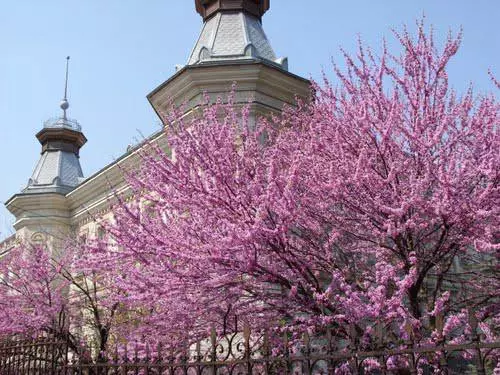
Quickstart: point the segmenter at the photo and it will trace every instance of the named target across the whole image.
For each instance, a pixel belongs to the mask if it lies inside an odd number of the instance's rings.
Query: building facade
[[[236,104],[247,104],[251,99],[250,114],[252,118],[281,111],[284,105],[293,105],[296,96],[309,97],[309,81],[289,72],[286,58],[277,57],[263,29],[262,18],[270,7],[270,0],[195,0],[195,8],[203,20],[202,29],[185,66],[178,68],[175,74],[146,96],[154,110],[159,115],[168,110],[171,103],[178,105],[185,104],[186,115],[194,114],[207,94],[211,101],[228,92],[236,82],[235,97]],[[87,140],[80,124],[66,115],[70,105],[65,96],[60,105],[62,112],[60,117],[47,121],[36,135],[41,145],[41,156],[25,188],[6,201],[6,207],[15,217],[15,235],[0,244],[0,254],[18,241],[45,242],[51,250],[56,250],[67,236],[97,236],[99,231],[98,219],[110,215],[110,205],[115,194],[126,194],[129,190],[122,173],[124,169],[139,168],[140,157],[138,153],[141,145],[129,151],[91,176],[83,177],[79,152]],[[164,132],[160,131],[146,140],[166,147]]]

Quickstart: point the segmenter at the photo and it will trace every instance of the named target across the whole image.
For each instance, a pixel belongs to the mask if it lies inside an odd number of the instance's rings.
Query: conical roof
[[[81,182],[83,178],[83,174],[78,157],[73,152],[55,151],[47,151],[42,154],[28,183],[25,189],[23,189],[23,193],[44,193],[49,192],[65,194],[69,192]]]
[[[277,64],[286,69],[286,59],[278,59],[262,27],[261,16],[269,9],[269,1],[255,0],[196,0],[197,11],[205,18],[203,28],[188,60],[188,65],[195,65],[199,64],[251,59],[256,60],[263,60]]]

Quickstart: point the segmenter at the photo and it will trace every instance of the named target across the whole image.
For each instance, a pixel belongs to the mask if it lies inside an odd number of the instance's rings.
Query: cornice
[[[167,111],[170,103],[178,106],[187,104],[186,113],[202,104],[203,99],[202,95],[206,92],[214,101],[217,95],[226,94],[231,88],[232,84],[236,82],[236,101],[240,103],[248,103],[250,99],[254,100],[253,104],[260,100],[261,104],[274,106],[273,110],[280,111],[284,104],[294,105],[296,95],[306,98],[310,97],[310,81],[286,71],[271,63],[258,60],[251,60],[243,62],[215,63],[208,63],[185,67],[164,83],[151,92],[147,97],[148,101],[161,119],[161,112]]]
[[[13,196],[4,204],[12,214],[17,217],[24,212],[47,209],[67,210],[68,208],[66,197],[62,194],[54,193],[29,193],[25,194],[21,193]]]
[[[73,225],[80,226],[92,221],[96,218],[104,215],[110,212],[111,206],[113,199],[116,195],[122,196],[126,196],[132,193],[123,174],[125,170],[132,168],[138,168],[141,161],[140,157],[140,153],[144,146],[150,144],[158,144],[161,146],[167,146],[163,143],[165,139],[163,130],[154,134],[137,146],[131,151],[125,154],[114,162],[108,165],[87,179],[83,183],[66,195],[72,219]]]

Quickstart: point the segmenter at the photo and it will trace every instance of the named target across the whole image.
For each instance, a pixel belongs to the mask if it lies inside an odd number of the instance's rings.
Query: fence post
[[[12,342],[11,342],[7,344],[5,352],[5,360],[7,372],[7,374],[11,375],[11,354],[11,350],[10,346],[12,345]]]
[[[182,345],[181,361],[184,375],[188,375],[188,368],[190,352],[189,349],[189,345],[188,340],[184,339],[181,345]]]
[[[0,371],[3,371],[4,357],[4,342],[0,342]]]
[[[42,349],[43,356],[42,354],[43,367],[44,373],[47,373],[48,368],[50,365],[48,361],[48,358],[50,354],[50,339],[46,337],[43,342],[42,345],[43,345]]]
[[[203,358],[201,351],[201,341],[197,340],[196,345],[196,355],[195,359],[196,367],[196,373],[197,375],[201,375],[202,373],[202,367],[201,363]],[[159,373],[161,374],[161,370]]]
[[[288,374],[292,364],[291,365],[289,348],[288,335],[286,331],[284,332],[283,341],[284,348],[285,366],[285,375]]]
[[[214,327],[212,327],[211,330],[210,338],[211,344],[211,356],[210,360],[212,363],[212,374],[215,375],[217,374],[217,367],[215,363],[217,360],[217,335],[216,331]]]
[[[448,374],[448,370],[447,355],[445,348],[444,350],[445,342],[445,338],[443,334],[444,324],[444,318],[442,313],[440,313],[436,315],[436,321],[435,325],[437,330],[439,334],[440,340],[439,346],[441,346],[441,350],[439,352],[440,356],[439,361],[439,365],[441,372],[443,375],[447,375]]]
[[[8,359],[7,352],[7,342],[5,342],[0,345],[0,370],[3,372],[1,373],[6,372],[7,366],[7,357]]]
[[[478,327],[478,322],[473,310],[469,309],[468,313],[469,317],[469,322],[471,327],[472,337],[472,342],[476,345],[477,361],[476,359],[477,367],[477,375],[486,375],[484,364],[480,347],[480,337],[477,331]]]
[[[357,354],[357,334],[355,325],[352,323],[350,323],[349,328],[349,339],[350,337],[349,347],[351,354],[351,366],[353,371],[353,375],[358,375],[359,373],[359,366]]]
[[[3,349],[4,343],[2,342],[0,342],[0,371],[3,371],[3,364],[4,354]]]
[[[127,372],[128,354],[128,343],[125,343],[124,348],[124,356],[123,361],[120,367],[120,369],[121,375],[127,375],[128,370]]]
[[[149,375],[149,371],[151,363],[150,352],[150,350],[149,343],[146,343],[146,357],[144,361],[145,361],[146,367],[144,373],[144,375]]]
[[[250,332],[250,327],[246,321],[244,324],[243,332],[245,349],[245,354],[244,356],[246,364],[248,374],[252,374],[251,352],[250,340],[251,330]]]
[[[57,348],[58,350],[57,344],[58,346],[57,341],[53,340],[54,341],[49,344],[48,343],[49,347],[51,364],[51,369],[52,373],[55,373],[56,367],[56,362]]]
[[[412,352],[409,356],[409,364],[410,374],[413,375],[417,375],[418,373],[417,369],[417,365],[414,352]],[[413,346],[413,340],[411,343],[411,347],[413,350],[414,345]]]
[[[271,367],[270,364],[270,354],[269,337],[269,333],[267,329],[265,329],[264,333],[263,342],[263,346],[264,366],[265,375],[268,375]]]
[[[415,353],[413,350],[415,346],[414,341],[414,335],[413,328],[410,323],[406,323],[404,328],[409,338],[408,343],[408,347],[412,349],[412,351],[408,358],[409,362],[410,374],[413,375],[417,375],[417,362],[415,358]]]
[[[334,351],[334,347],[332,330],[329,326],[326,331],[327,347],[327,357],[328,359],[327,364],[327,368],[328,374],[333,374],[335,370],[335,364],[333,358]]]
[[[157,345],[157,356],[156,361],[158,366],[157,370],[159,374],[163,374],[163,367],[162,348],[162,344],[159,342]]]
[[[66,339],[64,347],[64,375],[66,375],[68,374],[69,356],[69,352],[68,337],[66,337]]]
[[[303,340],[305,347],[305,353],[304,351],[305,357],[305,373],[308,374],[312,374],[311,361],[311,345],[310,340],[311,342],[310,336],[308,332],[305,332],[304,337],[303,335]]]
[[[13,373],[18,372],[19,367],[19,359],[17,354],[17,350],[18,342],[16,341],[13,346],[12,352],[12,356],[13,369]]]
[[[168,374],[170,375],[174,375],[175,369],[175,352],[173,347],[172,346],[169,350],[170,354],[168,361]]]
[[[376,347],[378,351],[382,350],[385,346],[384,327],[384,325],[382,321],[378,321],[375,325],[375,327]],[[382,375],[386,375],[387,373],[387,365],[386,360],[387,360],[386,356],[382,354],[382,355],[377,357],[377,358],[380,362]]]
[[[137,369],[139,368],[137,367],[139,362],[138,352],[139,350],[137,341],[135,341],[134,350],[134,355],[133,359],[134,367],[136,374],[138,373]]]

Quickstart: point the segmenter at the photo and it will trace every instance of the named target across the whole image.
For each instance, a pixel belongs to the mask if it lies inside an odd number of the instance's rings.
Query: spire
[[[224,62],[240,60],[264,60],[278,65],[283,69],[287,70],[287,58],[277,58],[262,26],[262,16],[270,9],[270,0],[195,0],[196,11],[203,17],[204,23],[203,28],[195,46],[188,61],[188,65],[195,65],[205,63]]]
[[[65,81],[64,88],[64,96],[60,103],[60,107],[63,112],[61,117],[58,117],[47,120],[44,124],[44,128],[64,128],[76,131],[81,133],[81,127],[79,123],[75,120],[71,119],[67,117],[67,111],[70,106],[68,99],[68,90],[69,68],[69,64],[70,56],[67,56],[66,59]]]
[[[68,94],[69,60],[69,55],[66,59],[66,70],[64,92],[64,97],[60,103],[60,107],[63,111],[62,116],[47,120],[44,124],[44,128],[35,135],[42,146],[41,157],[23,193],[46,192],[67,193],[80,183],[83,175],[79,160],[79,150],[87,141],[78,122],[67,117],[67,111],[69,107]]]
[[[67,56],[66,61],[66,71],[65,82],[64,97],[60,104],[60,106],[63,111],[63,119],[67,119],[66,112],[69,107],[69,103],[67,99],[68,80],[69,68],[69,64],[70,56]]]

